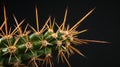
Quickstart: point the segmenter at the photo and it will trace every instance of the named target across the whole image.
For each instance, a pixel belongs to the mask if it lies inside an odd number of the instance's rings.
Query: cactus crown
[[[20,22],[18,22],[14,14],[13,17],[15,21],[16,25],[14,29],[8,28],[8,24],[7,20],[6,9],[4,5],[4,20],[1,26],[0,27],[0,62],[0,66],[9,67],[7,66],[20,67],[24,67],[28,66],[33,67],[37,67],[45,65],[49,65],[51,67],[53,66],[53,63],[52,58],[55,57],[57,58],[58,62],[59,62],[61,58],[62,63],[63,62],[65,61],[68,65],[70,67],[72,67],[71,66],[68,60],[69,56],[73,55],[75,53],[80,54],[78,55],[84,56],[79,50],[74,47],[73,48],[73,44],[77,45],[86,44],[89,42],[103,43],[107,43],[106,41],[102,41],[92,40],[81,39],[77,38],[77,34],[78,36],[79,34],[87,31],[87,29],[80,31],[76,31],[80,24],[86,17],[92,13],[95,8],[94,8],[91,10],[81,19],[74,25],[71,27],[68,25],[66,25],[66,20],[68,9],[66,9],[64,17],[64,19],[61,25],[58,25],[56,21],[55,20],[51,21],[51,17],[49,17],[42,28],[42,29],[39,28],[38,13],[37,7],[36,10],[36,28],[35,28],[28,24],[26,26],[23,31],[21,24],[22,25],[24,21],[24,19]],[[54,30],[55,26],[57,26],[57,31]],[[28,31],[28,27],[30,28]]]

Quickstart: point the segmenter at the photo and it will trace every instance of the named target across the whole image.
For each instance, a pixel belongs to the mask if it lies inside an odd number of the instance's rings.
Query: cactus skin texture
[[[48,66],[52,67],[54,62],[52,61],[53,57],[57,58],[56,62],[57,61],[62,61],[63,63],[65,62],[67,63],[69,67],[71,67],[71,66],[68,60],[70,56],[76,53],[82,56],[84,56],[79,50],[74,47],[73,48],[73,44],[78,45],[84,44],[88,44],[88,42],[105,43],[109,43],[105,41],[92,40],[80,39],[75,36],[79,35],[79,34],[87,31],[87,29],[80,31],[76,31],[76,28],[78,28],[81,22],[89,15],[93,12],[95,8],[94,8],[91,10],[81,19],[74,25],[72,26],[74,27],[69,27],[69,25],[66,25],[66,20],[68,9],[66,9],[64,17],[64,19],[61,25],[58,25],[55,20],[51,21],[51,17],[49,17],[42,28],[42,29],[39,28],[38,13],[37,6],[35,10],[36,12],[36,26],[37,28],[32,27],[31,25],[27,24],[24,30],[22,28],[22,26],[21,26],[24,21],[23,19],[21,22],[18,22],[14,14],[13,16],[16,25],[14,29],[9,28],[8,25],[6,13],[6,9],[4,5],[4,20],[1,26],[0,27],[0,63],[0,67],[2,66],[5,67],[35,67]],[[58,29],[58,30],[55,31],[55,25]]]

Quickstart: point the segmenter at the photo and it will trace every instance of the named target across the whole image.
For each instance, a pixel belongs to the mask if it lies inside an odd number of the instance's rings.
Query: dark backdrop
[[[74,24],[88,12],[93,8],[96,7],[95,11],[87,18],[83,22],[78,29],[78,30],[87,29],[89,30],[87,32],[80,35],[79,36],[80,38],[87,39],[92,39],[103,40],[111,42],[110,44],[99,44],[91,43],[87,45],[80,46],[76,47],[82,51],[82,53],[88,58],[84,58],[76,54],[71,57],[70,58],[69,60],[72,66],[73,67],[118,67],[120,66],[119,57],[120,57],[119,52],[120,54],[119,49],[120,49],[118,45],[119,45],[119,33],[118,35],[119,29],[119,23],[118,25],[119,19],[118,20],[119,13],[118,1],[114,0],[104,0],[106,1],[98,0],[58,0],[36,0],[0,0],[0,24],[2,23],[3,19],[3,4],[5,4],[7,8],[7,14],[9,21],[9,25],[13,25],[15,23],[12,16],[14,13],[17,18],[19,22],[20,21],[24,18],[26,18],[26,20],[24,24],[23,23],[23,28],[25,23],[29,23],[34,26],[35,24],[35,5],[37,5],[38,6],[39,18],[40,25],[42,26],[46,20],[47,20],[48,16],[52,16],[53,19],[55,17],[58,24],[59,24],[62,22],[64,15],[64,13],[67,6],[68,8],[68,12],[67,23],[71,26]],[[56,64],[55,62],[54,67],[67,67],[67,64],[61,64],[63,63]]]

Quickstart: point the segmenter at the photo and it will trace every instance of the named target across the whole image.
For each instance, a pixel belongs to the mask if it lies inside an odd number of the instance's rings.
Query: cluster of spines
[[[68,60],[69,56],[73,55],[75,53],[80,54],[78,55],[84,56],[79,50],[74,47],[73,47],[71,43],[76,44],[74,45],[86,44],[89,42],[106,43],[107,43],[106,41],[102,41],[92,40],[81,39],[77,38],[77,34],[78,36],[79,34],[87,31],[87,29],[80,31],[76,31],[80,24],[86,17],[92,13],[94,9],[90,10],[87,14],[74,25],[70,29],[69,25],[66,25],[66,20],[68,9],[66,9],[64,17],[64,19],[61,25],[58,25],[55,20],[51,21],[51,17],[49,17],[42,28],[41,30],[39,26],[38,15],[38,11],[36,7],[36,29],[30,25],[28,23],[26,26],[24,30],[23,31],[21,26],[24,21],[23,19],[20,23],[19,23],[14,15],[13,16],[16,23],[16,25],[15,29],[11,29],[10,27],[8,32],[7,18],[6,13],[6,9],[4,6],[4,21],[2,25],[0,27],[0,32],[1,30],[0,37],[1,35],[0,42],[0,64],[4,66],[11,65],[15,67],[25,66],[36,67],[42,66],[45,65],[43,64],[48,65],[49,63],[50,67],[54,66],[53,65],[52,57],[57,55],[58,62],[59,62],[60,58],[63,63],[65,60],[69,67],[71,67],[71,66]],[[27,31],[28,29],[28,27],[32,29],[33,31],[34,32],[28,31]],[[56,31],[54,30],[55,26],[59,29]],[[3,29],[4,27],[5,31],[4,33]],[[13,30],[12,32],[10,31]]]

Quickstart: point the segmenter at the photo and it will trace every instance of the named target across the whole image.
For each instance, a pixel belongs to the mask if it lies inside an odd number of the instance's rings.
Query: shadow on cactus
[[[28,24],[26,26],[23,31],[21,24],[22,25],[24,21],[24,19],[20,22],[18,22],[14,14],[13,17],[15,21],[15,25],[16,25],[14,29],[11,29],[11,27],[8,27],[8,23],[7,21],[8,17],[6,15],[6,9],[4,5],[4,20],[1,26],[0,27],[0,66],[7,67],[38,67],[46,65],[46,66],[48,65],[51,67],[54,65],[52,59],[54,57],[56,57],[58,62],[61,61],[64,63],[65,62],[67,63],[69,67],[71,67],[71,66],[68,60],[70,56],[76,53],[82,56],[84,56],[79,50],[72,46],[74,43],[75,45],[88,44],[89,42],[102,43],[109,43],[105,41],[89,40],[76,38],[78,37],[76,36],[87,31],[87,29],[80,31],[75,30],[79,27],[79,26],[82,21],[89,15],[93,12],[95,8],[94,8],[91,10],[81,19],[74,25],[71,27],[68,25],[66,25],[66,20],[68,9],[66,9],[64,17],[64,19],[61,25],[58,25],[54,18],[53,22],[51,19],[51,17],[49,17],[42,28],[41,30],[39,26],[38,15],[38,11],[36,6],[36,28]],[[55,32],[55,25],[58,29]]]

